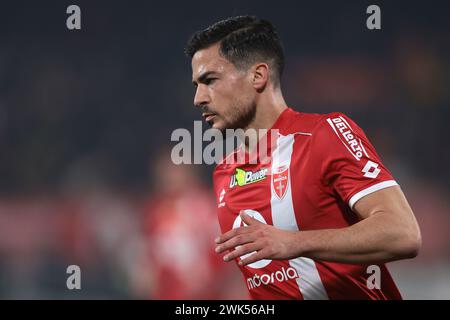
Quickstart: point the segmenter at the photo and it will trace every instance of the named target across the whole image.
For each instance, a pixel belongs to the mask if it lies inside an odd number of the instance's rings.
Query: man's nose
[[[194,105],[197,106],[205,105],[210,103],[210,99],[207,91],[206,86],[199,84],[197,87],[194,99]]]

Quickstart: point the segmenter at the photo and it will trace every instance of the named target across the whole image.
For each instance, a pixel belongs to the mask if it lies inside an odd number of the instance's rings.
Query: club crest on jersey
[[[267,176],[268,168],[264,168],[259,170],[255,172],[250,171],[246,171],[242,169],[238,168],[236,168],[236,173],[231,176],[230,184],[230,188],[234,188],[236,186],[243,186],[254,183],[264,180]]]
[[[280,166],[273,171],[272,176],[272,186],[274,189],[276,196],[281,200],[285,195],[288,187],[289,179],[289,167],[286,165],[282,166]]]

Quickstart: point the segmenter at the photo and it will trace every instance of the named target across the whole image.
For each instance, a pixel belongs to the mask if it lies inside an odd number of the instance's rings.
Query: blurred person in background
[[[219,230],[215,216],[215,210],[211,191],[201,180],[199,174],[196,169],[185,165],[175,165],[171,162],[169,149],[163,148],[155,159],[149,163],[149,168],[153,182],[153,190],[144,208],[144,227],[149,246],[149,261],[151,265],[153,284],[150,297],[156,299],[224,299],[229,297],[230,288],[235,289],[236,284],[234,272],[220,261],[214,251],[214,238]],[[245,292],[243,286],[240,292]]]

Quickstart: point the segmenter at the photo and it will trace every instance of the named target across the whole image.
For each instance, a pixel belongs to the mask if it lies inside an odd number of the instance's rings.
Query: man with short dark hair
[[[216,167],[213,176],[215,192],[217,196],[219,221],[223,234],[216,239],[218,253],[227,252],[224,261],[236,261],[244,275],[250,295],[255,299],[401,299],[401,296],[384,263],[389,261],[415,257],[421,245],[420,231],[413,213],[402,191],[359,126],[343,113],[313,114],[297,112],[287,106],[282,94],[280,82],[284,61],[282,45],[275,29],[270,22],[251,16],[240,16],[223,20],[193,35],[186,48],[186,52],[192,59],[193,82],[196,89],[194,105],[200,109],[205,120],[215,129],[270,129],[266,137],[275,138],[275,143],[266,145],[271,163],[230,163],[225,160],[241,153],[247,155],[259,149],[238,148]],[[370,282],[372,271],[380,274],[379,281]]]

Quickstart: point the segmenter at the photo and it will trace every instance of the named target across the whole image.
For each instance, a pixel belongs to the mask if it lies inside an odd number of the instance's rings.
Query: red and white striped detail
[[[289,260],[289,265],[294,268],[299,276],[296,280],[297,284],[302,295],[305,300],[321,300],[328,299],[328,297],[320,276],[315,262],[311,259],[303,257],[293,259]],[[282,230],[299,231],[299,225],[295,215],[292,196],[291,182],[288,180],[286,193],[284,197],[280,199],[277,195],[274,189],[273,183],[271,183],[271,205],[272,221],[274,226]],[[277,141],[277,145],[272,155],[271,173],[275,171],[282,166],[290,166],[294,142],[294,134],[284,136],[280,135]],[[290,173],[287,179],[291,179]]]

